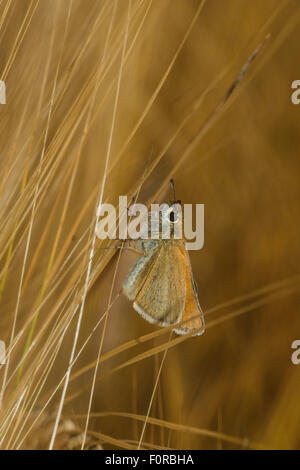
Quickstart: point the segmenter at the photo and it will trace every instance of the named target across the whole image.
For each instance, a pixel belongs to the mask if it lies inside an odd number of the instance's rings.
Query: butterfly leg
[[[131,239],[118,239],[118,238],[114,240],[116,240],[124,243],[121,245],[114,245],[107,247],[99,247],[99,249],[104,250],[117,249],[128,250],[133,252],[141,256],[145,256],[145,251],[138,245],[134,246],[134,247],[130,245]],[[129,246],[124,246],[125,242],[129,242]]]

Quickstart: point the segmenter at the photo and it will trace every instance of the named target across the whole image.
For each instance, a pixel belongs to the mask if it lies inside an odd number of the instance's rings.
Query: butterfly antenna
[[[174,203],[176,201],[175,190],[175,186],[173,178],[169,180],[171,181],[170,182],[171,186],[173,195],[173,199]]]

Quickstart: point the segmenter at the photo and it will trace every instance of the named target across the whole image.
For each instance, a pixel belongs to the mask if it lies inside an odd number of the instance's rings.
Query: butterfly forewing
[[[155,260],[151,266],[146,278],[141,284],[133,305],[136,311],[149,321],[164,326],[177,323],[181,320],[185,302],[186,277],[186,270],[182,251],[176,248],[173,244],[165,243],[161,243],[155,254]]]

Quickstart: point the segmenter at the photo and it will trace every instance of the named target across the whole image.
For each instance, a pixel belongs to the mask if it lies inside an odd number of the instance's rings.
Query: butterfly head
[[[163,224],[170,227],[170,236],[173,238],[176,228],[182,221],[182,213],[181,200],[177,200],[175,194],[174,180],[171,178],[170,182],[172,190],[172,200],[168,203],[166,203],[164,208],[160,214],[160,231],[164,230],[163,229]]]

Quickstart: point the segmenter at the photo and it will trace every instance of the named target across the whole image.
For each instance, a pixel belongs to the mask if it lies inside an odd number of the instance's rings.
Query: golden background
[[[7,364],[0,371],[1,396],[0,431],[2,448],[80,448],[83,441],[86,448],[162,448],[181,449],[300,448],[300,368],[291,363],[291,343],[300,337],[299,314],[299,218],[300,196],[299,129],[300,107],[291,103],[291,83],[299,77],[300,6],[297,0],[206,0],[2,0],[0,4],[1,78],[7,86],[6,105],[0,105],[0,216],[1,224],[0,237],[0,339],[6,342]],[[103,201],[116,204],[119,195],[138,196],[139,203],[162,202],[170,199],[169,177],[175,178],[177,196],[184,203],[205,203],[205,248],[190,254],[200,302],[205,314],[207,330],[200,338],[179,338],[142,320],[119,290],[136,256],[126,251],[101,250],[104,245],[94,238],[96,205],[103,187]],[[223,98],[257,47],[259,52],[226,102]]]

